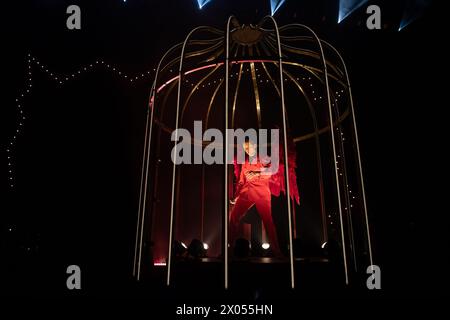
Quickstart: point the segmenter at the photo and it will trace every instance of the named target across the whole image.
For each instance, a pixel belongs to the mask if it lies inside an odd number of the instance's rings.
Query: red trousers
[[[230,244],[234,245],[235,241],[242,232],[242,225],[240,221],[241,219],[254,204],[262,220],[269,239],[272,250],[275,255],[279,255],[280,251],[278,243],[276,229],[272,219],[271,202],[271,193],[270,191],[267,177],[257,177],[249,181],[247,181],[240,190],[235,204],[230,215],[230,224],[229,228],[230,232]]]

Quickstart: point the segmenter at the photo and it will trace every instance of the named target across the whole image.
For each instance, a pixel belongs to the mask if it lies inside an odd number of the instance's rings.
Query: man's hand
[[[247,171],[245,174],[245,176],[247,180],[251,180],[253,177],[258,176],[260,175],[260,171]]]

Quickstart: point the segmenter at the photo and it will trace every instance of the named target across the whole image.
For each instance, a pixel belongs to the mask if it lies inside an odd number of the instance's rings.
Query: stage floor
[[[206,300],[213,296],[217,297],[253,300],[258,299],[286,299],[302,297],[324,298],[343,297],[349,292],[353,295],[360,290],[367,291],[362,285],[364,282],[354,276],[350,285],[345,285],[345,275],[340,266],[334,265],[323,257],[312,257],[296,258],[294,262],[295,289],[291,288],[290,265],[289,258],[251,257],[242,259],[232,258],[229,264],[229,285],[227,290],[224,289],[224,263],[220,258],[206,258],[191,260],[174,261],[172,266],[170,287],[166,285],[167,275],[167,266],[157,266],[147,269],[140,285],[150,292],[163,292],[169,297],[177,297],[181,299]]]

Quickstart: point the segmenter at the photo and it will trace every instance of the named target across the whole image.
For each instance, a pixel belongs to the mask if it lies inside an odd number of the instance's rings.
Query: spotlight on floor
[[[268,243],[264,243],[263,242],[262,247],[264,250],[268,250],[270,248],[270,244]]]
[[[173,252],[174,256],[179,257],[183,256],[186,253],[187,247],[183,242],[179,241],[175,241],[173,247]]]
[[[238,238],[235,243],[234,250],[234,255],[238,258],[245,258],[249,256],[250,254],[250,242],[246,239],[242,238]]]
[[[189,255],[190,256],[194,258],[200,258],[205,256],[206,254],[205,244],[201,241],[198,239],[193,239],[190,244],[187,250]]]

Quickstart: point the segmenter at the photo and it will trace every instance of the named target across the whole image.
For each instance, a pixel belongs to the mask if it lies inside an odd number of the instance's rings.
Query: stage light
[[[339,10],[338,23],[340,23],[341,22],[356,10],[369,1],[367,0],[340,0],[339,5]]]
[[[325,244],[323,248],[324,254],[331,260],[335,262],[341,261],[339,260],[343,257],[341,257],[341,246],[339,242],[337,240],[330,238]]]
[[[209,249],[209,245],[207,243],[203,243],[203,247],[206,251],[207,250]]]
[[[286,0],[270,0],[271,8],[271,15],[273,16],[279,8],[283,5]]]
[[[261,246],[264,250],[268,250],[270,248],[270,244],[268,243],[263,243]]]
[[[205,244],[199,240],[200,239],[193,239],[190,244],[187,250],[189,255],[192,257],[197,258],[203,257],[207,254],[206,253],[205,245],[207,246],[207,244]]]
[[[197,2],[200,10],[201,9],[205,6],[205,5],[211,1],[212,0],[197,0]]]
[[[327,244],[327,242],[324,242],[321,246],[322,249],[326,249],[325,248]]]

